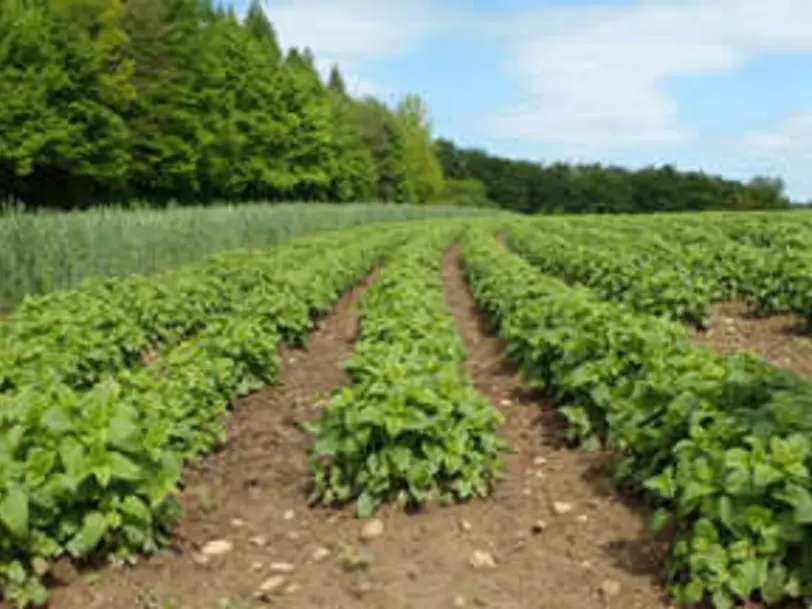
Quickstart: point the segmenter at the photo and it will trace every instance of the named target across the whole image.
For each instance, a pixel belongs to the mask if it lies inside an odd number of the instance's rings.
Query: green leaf
[[[98,512],[91,512],[85,516],[82,528],[69,542],[67,546],[68,551],[76,558],[84,557],[90,554],[97,546],[107,531],[108,525],[107,521],[104,515]]]
[[[743,600],[748,600],[755,591],[760,589],[768,581],[768,569],[766,560],[754,558],[738,564],[732,568],[729,583],[730,588]]]
[[[812,494],[806,489],[795,484],[791,484],[780,494],[780,498],[794,508],[794,519],[797,524],[808,524],[812,523]]]
[[[0,520],[14,537],[19,539],[23,539],[27,537],[29,533],[29,499],[26,493],[21,489],[16,487],[12,487],[0,504]]]
[[[711,596],[711,603],[714,609],[733,609],[735,602],[732,596],[725,590],[720,588],[714,591]]]
[[[765,602],[771,605],[776,604],[784,598],[785,594],[785,588],[787,581],[787,575],[786,568],[781,565],[776,565],[768,574],[767,579],[761,587],[761,594]]]
[[[142,470],[134,463],[122,454],[117,452],[111,452],[109,455],[110,469],[112,477],[123,480],[134,481],[142,479]]]
[[[369,518],[373,516],[378,505],[376,501],[370,493],[365,492],[360,495],[357,500],[357,514],[359,518]]]
[[[649,529],[652,535],[658,535],[666,526],[673,522],[673,517],[671,512],[666,509],[662,508],[657,510],[651,518],[649,524]]]

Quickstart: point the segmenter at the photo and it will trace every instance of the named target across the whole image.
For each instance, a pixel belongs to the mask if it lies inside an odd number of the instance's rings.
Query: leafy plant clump
[[[322,417],[310,428],[317,438],[310,457],[315,479],[313,500],[327,505],[341,504],[355,499],[359,517],[370,517],[383,502],[396,499],[413,508],[433,499],[449,502],[487,495],[503,464],[498,454],[508,447],[494,429],[502,420],[501,414],[486,400],[480,396],[462,367],[466,355],[453,318],[447,310],[439,270],[440,259],[456,233],[442,230],[411,244],[396,254],[362,299],[361,334],[353,356],[346,366],[352,383],[335,394]]]
[[[675,526],[676,540],[667,565],[673,592],[679,603],[690,604],[708,600],[718,609],[733,607],[736,602],[759,598],[771,604],[794,597],[812,601],[812,557],[809,540],[812,535],[812,418],[809,408],[812,385],[749,355],[723,356],[693,346],[681,325],[633,312],[541,273],[482,233],[474,232],[464,242],[466,272],[476,300],[505,339],[511,356],[519,363],[524,375],[539,384],[556,400],[569,424],[570,438],[584,445],[604,445],[623,454],[616,471],[619,482],[643,494],[659,509],[653,521],[656,529],[669,521]]]
[[[4,597],[23,605],[44,603],[48,595],[44,582],[53,562],[65,555],[80,561],[91,556],[106,556],[118,560],[134,560],[138,554],[152,552],[163,544],[177,514],[175,496],[181,482],[183,464],[216,447],[224,437],[224,415],[235,397],[279,379],[278,345],[299,343],[312,326],[312,318],[322,313],[405,237],[402,232],[382,230],[379,234],[332,251],[330,256],[312,256],[298,267],[267,276],[227,314],[212,317],[200,334],[159,355],[150,365],[106,377],[87,391],[78,392],[63,384],[27,387],[0,396],[0,584]]]

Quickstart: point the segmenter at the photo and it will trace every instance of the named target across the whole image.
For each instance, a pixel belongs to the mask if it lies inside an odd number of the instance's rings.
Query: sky
[[[664,163],[744,179],[760,174],[784,179],[789,196],[804,201],[812,199],[812,0],[354,0],[266,0],[266,9],[283,46],[311,47],[324,74],[337,62],[353,94],[373,94],[393,104],[407,93],[419,93],[428,104],[436,136],[450,139],[459,145],[483,148],[493,154],[539,161],[605,162],[633,167]]]

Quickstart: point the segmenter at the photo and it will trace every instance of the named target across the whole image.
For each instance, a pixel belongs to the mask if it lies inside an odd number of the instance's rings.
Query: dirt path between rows
[[[554,417],[520,382],[504,361],[501,341],[487,336],[461,272],[457,247],[445,257],[443,268],[449,306],[456,317],[470,355],[467,367],[481,392],[501,408],[509,419],[500,431],[515,449],[506,457],[507,471],[493,498],[450,507],[433,506],[409,516],[391,506],[378,513],[386,528],[381,536],[367,543],[359,540],[360,523],[350,509],[339,511],[307,508],[304,488],[307,482],[306,453],[310,441],[298,425],[317,416],[327,393],[347,380],[339,365],[350,356],[357,323],[355,304],[361,289],[349,293],[315,334],[308,351],[286,353],[285,386],[266,389],[247,399],[230,421],[228,446],[205,461],[190,474],[190,488],[182,495],[186,513],[178,528],[176,554],[156,557],[130,569],[104,569],[93,583],[79,577],[54,593],[54,609],[245,609],[269,606],[296,609],[450,609],[456,607],[488,607],[494,609],[657,609],[668,607],[658,580],[662,567],[661,554],[646,537],[645,516],[623,502],[598,470],[605,458],[560,448],[553,437]],[[201,545],[217,540],[231,543],[233,549],[203,565],[199,559]],[[273,579],[280,585],[262,602],[254,598],[259,587]],[[492,565],[472,566],[474,555],[494,560]]]
[[[648,539],[643,513],[624,504],[605,475],[606,456],[588,454],[561,447],[555,436],[556,414],[521,383],[511,366],[506,363],[502,341],[489,336],[465,283],[459,260],[459,251],[455,247],[445,261],[443,271],[451,310],[456,315],[469,355],[467,367],[481,393],[496,403],[509,419],[500,431],[514,449],[507,457],[507,472],[497,491],[497,499],[463,507],[473,525],[478,547],[492,548],[497,561],[497,569],[483,575],[474,588],[490,608],[585,609],[612,607],[656,609],[669,606],[658,579],[663,567],[661,550]],[[567,514],[557,515],[554,504],[559,508],[571,508]]]
[[[748,306],[742,302],[731,302],[715,305],[707,331],[693,333],[697,343],[707,345],[722,353],[729,353],[742,350],[749,350],[777,366],[784,367],[807,379],[812,379],[812,337],[803,334],[801,330],[803,321],[800,316],[790,314],[761,318],[754,317],[748,313]]]

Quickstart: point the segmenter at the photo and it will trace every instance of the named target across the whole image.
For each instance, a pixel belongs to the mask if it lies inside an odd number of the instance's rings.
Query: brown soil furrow
[[[730,302],[714,306],[708,330],[701,332],[695,331],[694,336],[697,343],[707,345],[722,353],[728,353],[745,350],[752,352],[777,366],[784,367],[807,379],[812,379],[812,337],[802,334],[801,329],[804,321],[799,316],[790,314],[759,318],[749,315],[747,303],[739,302]]]
[[[599,454],[587,454],[562,447],[555,437],[556,417],[553,410],[525,387],[505,360],[502,342],[488,335],[465,283],[456,247],[445,260],[444,271],[449,304],[457,320],[469,354],[468,368],[481,393],[497,404],[509,420],[500,431],[511,444],[514,452],[507,457],[507,472],[492,502],[467,506],[485,545],[493,545],[501,560],[497,569],[477,584],[489,607],[526,607],[536,609],[583,609],[613,607],[656,609],[669,606],[659,581],[663,566],[662,549],[651,542],[645,529],[646,514],[622,501],[605,472],[610,457]],[[566,515],[554,515],[552,502],[567,502],[574,509]],[[531,534],[531,526],[539,519],[548,525],[542,534]],[[485,519],[473,516],[487,511]]]

